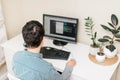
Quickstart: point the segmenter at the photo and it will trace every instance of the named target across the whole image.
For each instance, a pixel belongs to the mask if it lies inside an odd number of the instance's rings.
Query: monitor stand
[[[58,46],[63,46],[67,44],[67,42],[57,40],[53,40],[53,44],[57,45]]]

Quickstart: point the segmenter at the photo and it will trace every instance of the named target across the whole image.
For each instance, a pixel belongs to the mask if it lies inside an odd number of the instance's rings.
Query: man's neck
[[[41,43],[37,48],[32,48],[30,47],[26,49],[30,52],[37,53],[39,54],[40,52],[40,50],[43,44],[43,39]]]
[[[38,48],[27,48],[27,49],[29,52],[38,53],[40,52],[40,47],[36,47]]]

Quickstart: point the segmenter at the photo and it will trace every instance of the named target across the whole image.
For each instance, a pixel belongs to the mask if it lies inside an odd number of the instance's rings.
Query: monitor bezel
[[[78,30],[78,25],[79,19],[77,18],[68,17],[56,15],[44,14],[43,15],[43,28],[45,25],[45,21],[44,23],[45,19],[45,16],[51,17],[55,17],[60,18],[69,19],[76,20],[77,25],[76,23],[77,26],[76,31],[75,40],[65,39],[67,38],[61,38],[53,36],[52,36],[45,34],[45,37],[48,37],[54,40],[58,40],[66,42],[75,43],[77,42],[77,38]]]

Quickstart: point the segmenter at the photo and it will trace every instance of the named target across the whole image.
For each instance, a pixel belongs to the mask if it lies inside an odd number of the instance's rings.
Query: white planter
[[[113,58],[117,53],[117,49],[116,49],[112,52],[108,49],[105,47],[104,48],[104,52],[107,58]]]
[[[98,51],[99,53],[99,48],[95,48],[90,46],[89,49],[89,53],[92,55],[96,55],[97,53]]]
[[[106,55],[105,54],[103,55],[99,55],[97,53],[95,57],[98,62],[104,62],[105,60]]]

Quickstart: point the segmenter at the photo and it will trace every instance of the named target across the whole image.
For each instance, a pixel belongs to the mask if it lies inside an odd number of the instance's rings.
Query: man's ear
[[[44,36],[42,39],[42,42],[44,42]]]
[[[41,42],[42,46],[44,42],[44,37],[43,37]]]

